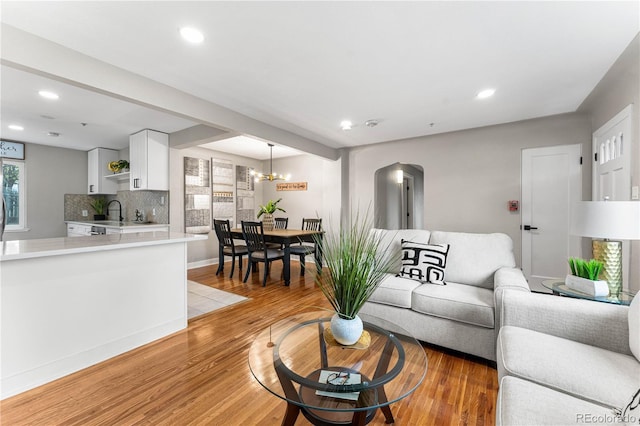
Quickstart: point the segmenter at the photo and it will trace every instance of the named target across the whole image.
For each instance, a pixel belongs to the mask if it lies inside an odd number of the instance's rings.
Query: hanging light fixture
[[[273,172],[273,166],[272,161],[273,163],[272,154],[274,145],[270,143],[267,144],[270,148],[270,166],[269,173],[267,174],[260,172],[256,172],[255,170],[251,170],[250,174],[254,177],[254,181],[257,182],[265,181],[288,180],[290,177],[290,175],[286,175],[278,174]]]

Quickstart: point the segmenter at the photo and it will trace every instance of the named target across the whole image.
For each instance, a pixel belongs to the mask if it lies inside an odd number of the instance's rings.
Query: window
[[[25,168],[24,162],[4,159],[2,162],[2,194],[5,201],[6,209],[6,225],[5,230],[22,230],[26,228],[26,221]]]

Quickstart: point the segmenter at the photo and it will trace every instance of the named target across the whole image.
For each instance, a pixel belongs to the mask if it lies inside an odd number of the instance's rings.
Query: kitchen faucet
[[[107,215],[109,211],[109,207],[113,202],[117,202],[119,206],[119,221],[122,222],[124,218],[123,219],[122,212],[122,207],[121,203],[117,200],[114,199],[114,200],[109,201],[107,205]]]

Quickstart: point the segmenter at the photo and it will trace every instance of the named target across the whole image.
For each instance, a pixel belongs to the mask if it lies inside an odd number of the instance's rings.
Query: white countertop
[[[41,257],[66,255],[136,247],[187,242],[207,239],[208,235],[175,233],[156,231],[125,234],[117,234],[80,237],[65,237],[42,239],[7,241],[1,242],[0,262],[7,261]]]
[[[171,226],[168,224],[159,223],[151,222],[139,222],[131,221],[123,222],[107,220],[102,221],[64,221],[67,223],[85,225],[98,226],[108,228],[114,228],[119,229],[135,227],[144,227],[149,229],[156,228],[165,228]]]

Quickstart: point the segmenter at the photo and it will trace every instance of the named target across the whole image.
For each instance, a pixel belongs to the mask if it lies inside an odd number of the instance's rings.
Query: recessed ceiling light
[[[374,127],[378,125],[379,124],[379,120],[373,119],[372,119],[365,121],[364,125],[365,124],[368,127]]]
[[[59,95],[53,92],[45,90],[42,90],[37,93],[42,97],[48,99],[55,100],[59,99]]]
[[[495,91],[495,89],[486,89],[481,91],[477,94],[477,98],[479,99],[483,99],[488,98],[494,95]]]
[[[191,27],[184,27],[180,29],[181,36],[186,40],[191,43],[200,43],[204,41],[204,36],[201,31],[195,28]]]
[[[24,130],[24,127],[16,124],[10,124],[12,125],[8,125],[8,128],[12,130],[20,131]]]
[[[344,130],[351,130],[352,128],[352,122],[348,120],[343,120],[340,124],[341,129]]]

